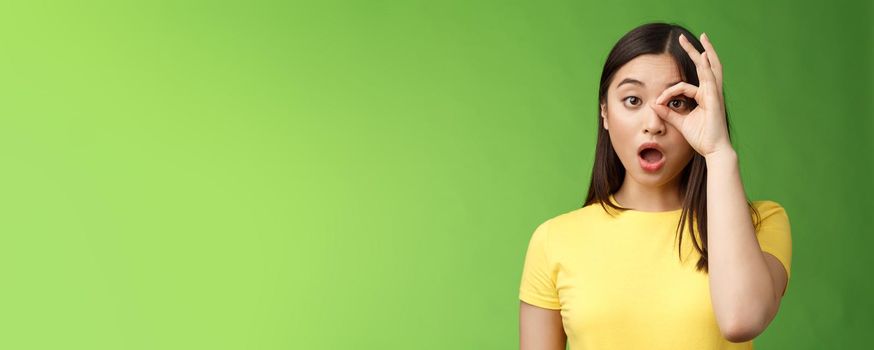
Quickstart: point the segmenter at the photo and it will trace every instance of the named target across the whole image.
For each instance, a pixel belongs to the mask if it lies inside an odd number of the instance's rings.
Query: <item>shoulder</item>
[[[776,201],[772,200],[757,200],[755,201],[751,201],[752,205],[763,219],[772,216],[777,215],[788,216],[785,209],[782,204]]]
[[[769,228],[775,225],[780,226],[789,226],[789,216],[785,208],[779,202],[772,200],[757,200],[751,202],[757,213],[752,213],[754,223],[766,224]],[[761,227],[757,226],[757,232]]]
[[[783,206],[779,202],[772,200],[756,200],[751,202],[756,209],[761,210],[784,210]]]
[[[549,218],[543,222],[540,226],[544,231],[549,231],[548,236],[559,238],[569,233],[578,233],[587,231],[588,227],[604,219],[607,214],[600,205],[595,204],[560,213]],[[545,236],[548,233],[544,232]]]

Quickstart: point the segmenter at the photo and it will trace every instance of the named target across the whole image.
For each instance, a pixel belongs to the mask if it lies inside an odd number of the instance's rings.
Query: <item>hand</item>
[[[696,86],[685,82],[678,83],[665,90],[651,105],[660,117],[679,131],[695,151],[705,157],[715,152],[732,148],[728,135],[722,89],[722,66],[716,53],[706,34],[702,34],[700,39],[705,49],[704,53],[699,53],[682,33],[679,38],[679,43],[695,64],[700,86]],[[680,114],[665,105],[676,95],[682,95],[694,99],[697,103],[697,107],[687,114]]]

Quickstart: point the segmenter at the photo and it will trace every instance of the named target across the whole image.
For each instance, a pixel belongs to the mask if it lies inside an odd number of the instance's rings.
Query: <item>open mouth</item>
[[[646,148],[639,153],[639,157],[648,163],[653,164],[657,163],[664,158],[663,154],[659,150],[652,148]]]
[[[665,157],[663,153],[657,149],[653,148],[644,148],[639,154],[639,159],[641,167],[645,170],[651,172],[657,171],[662,168],[665,163]]]

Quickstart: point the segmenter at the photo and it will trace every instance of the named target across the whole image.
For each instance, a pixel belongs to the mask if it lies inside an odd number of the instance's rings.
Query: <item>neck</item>
[[[676,210],[682,208],[683,201],[679,189],[679,183],[675,180],[661,186],[653,186],[643,185],[633,180],[630,176],[626,175],[622,185],[618,191],[614,194],[614,198],[620,206],[641,211],[667,211]]]

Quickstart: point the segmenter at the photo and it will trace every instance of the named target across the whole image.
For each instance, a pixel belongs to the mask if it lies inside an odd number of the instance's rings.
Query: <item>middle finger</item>
[[[721,62],[712,43],[706,33],[702,33],[700,40],[705,49],[705,52],[707,52],[707,58],[710,63],[712,72],[713,72],[715,78],[716,84],[719,89],[720,95],[722,92],[723,70]]]
[[[679,37],[679,42],[681,46],[687,53],[694,63],[698,74],[699,81],[699,85],[703,84],[706,81],[714,81],[713,73],[707,65],[702,59],[701,55],[693,45],[688,40],[682,33]]]

